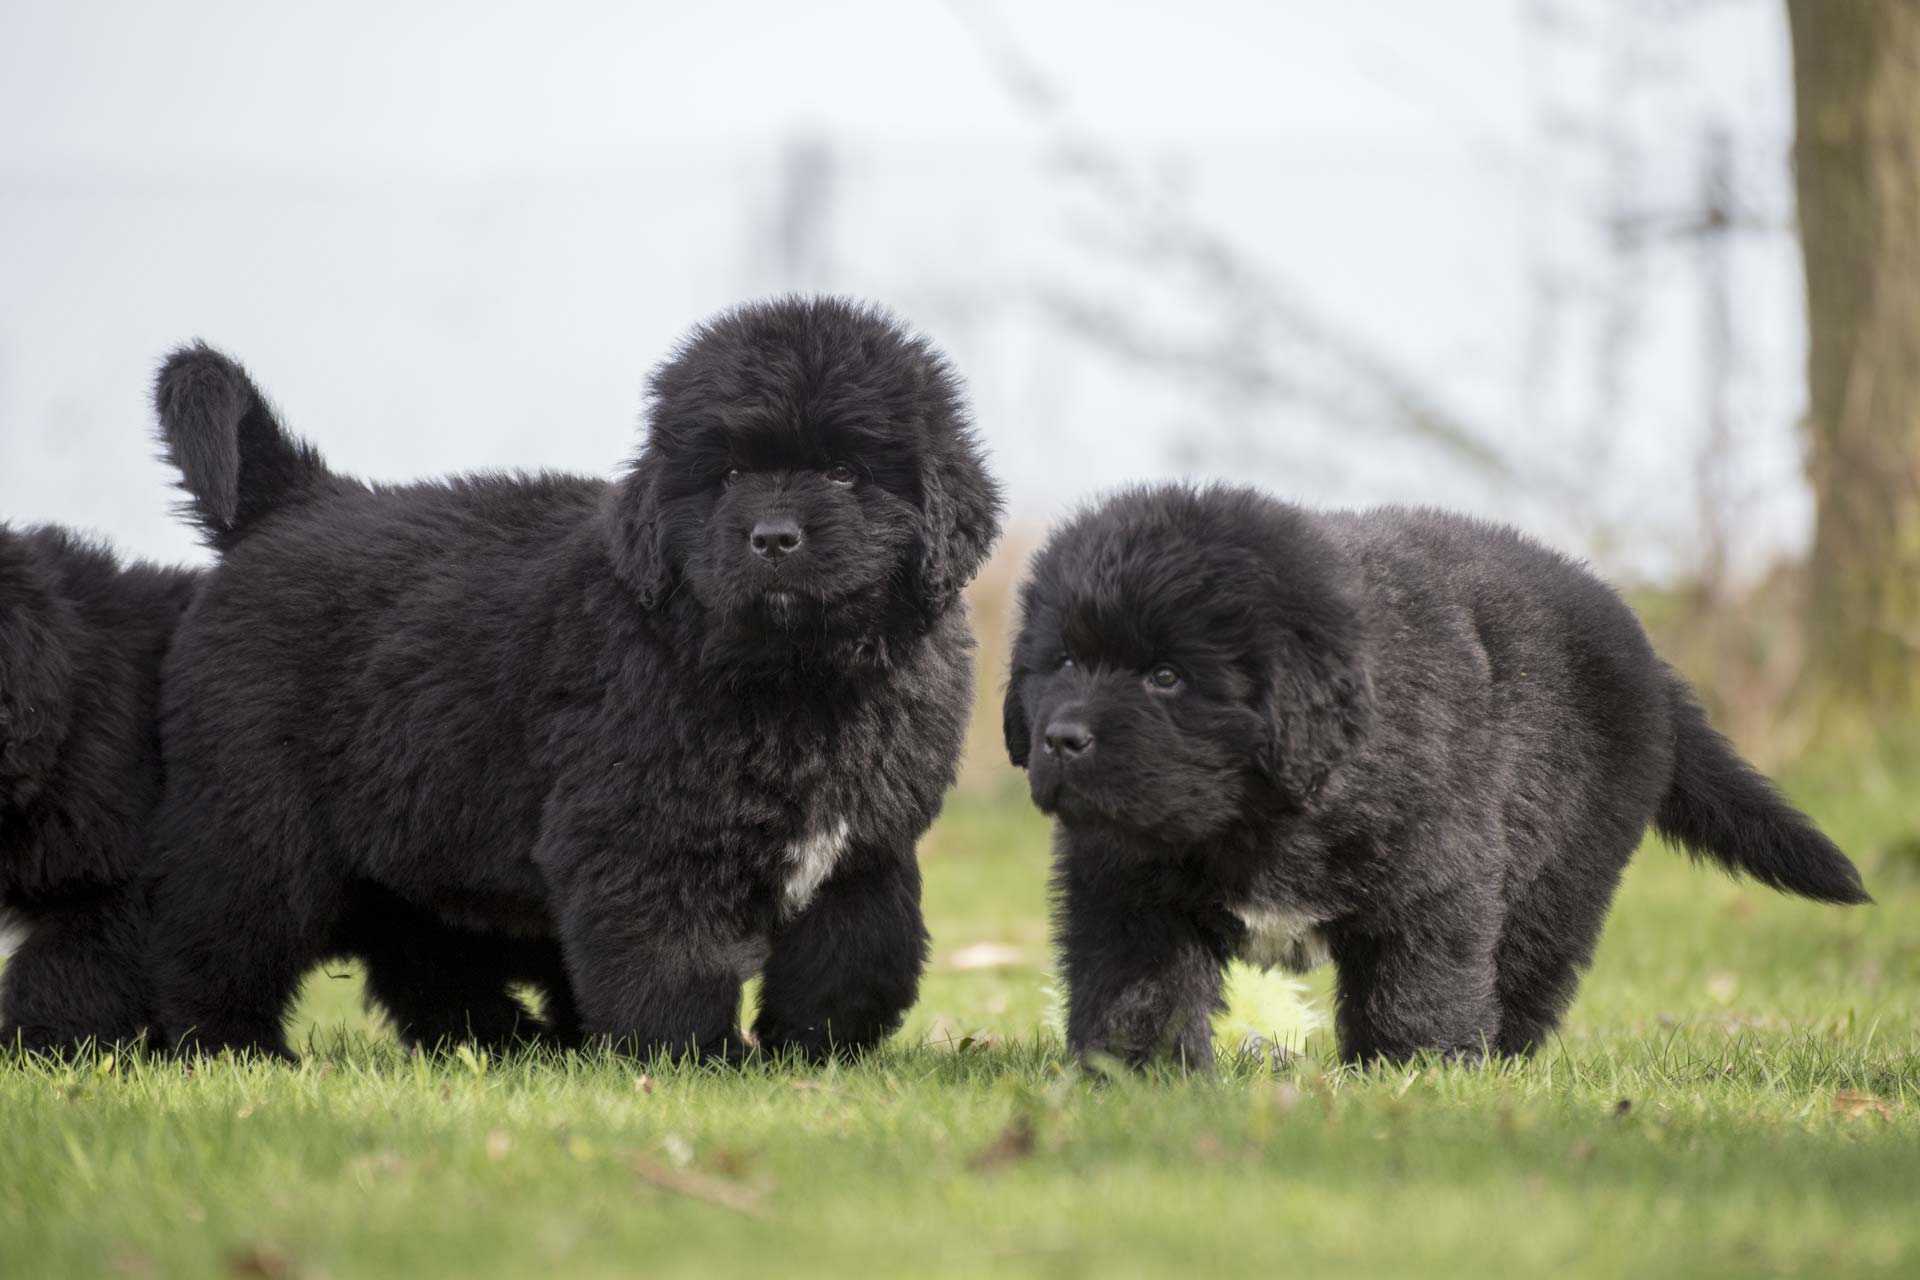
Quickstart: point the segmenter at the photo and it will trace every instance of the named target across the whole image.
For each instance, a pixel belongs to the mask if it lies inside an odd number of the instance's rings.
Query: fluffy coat
[[[1591,572],[1508,529],[1426,510],[1313,513],[1238,487],[1129,490],[1070,521],[1041,549],[1021,590],[1021,622],[1004,709],[1006,742],[1039,807],[1056,818],[1057,937],[1069,996],[1069,1041],[1077,1054],[1211,1066],[1208,1016],[1219,1003],[1222,965],[1235,955],[1300,971],[1330,956],[1337,968],[1336,1027],[1343,1056],[1357,1063],[1419,1054],[1529,1053],[1554,1030],[1588,962],[1623,869],[1650,824],[1695,855],[1789,893],[1838,904],[1868,901],[1854,866],[1711,728],[1686,682],[1655,654],[1631,609]]]
[[[356,901],[368,893],[426,919],[558,954],[582,1031],[636,1049],[736,1058],[741,980],[763,975],[756,1039],[767,1049],[817,1055],[869,1046],[894,1030],[915,997],[926,950],[915,848],[953,778],[970,703],[972,636],[961,593],[997,537],[1000,506],[951,371],[933,348],[878,311],[829,298],[744,306],[705,325],[653,376],[646,443],[619,480],[488,475],[388,488],[337,475],[283,429],[230,363],[203,349],[181,351],[163,372],[158,394],[164,438],[222,560],[180,628],[167,670],[162,732],[166,770],[154,880],[156,1005],[165,1031],[196,1046],[287,1054],[280,1021],[303,973],[341,943]]]
[[[150,1025],[142,953],[144,905],[138,876],[146,861],[146,827],[162,785],[156,719],[161,659],[197,581],[192,571],[121,561],[109,550],[57,527],[0,528],[0,922],[21,941],[0,976],[0,1045],[35,1051],[69,1051],[89,1042],[103,1045],[137,1040]]]

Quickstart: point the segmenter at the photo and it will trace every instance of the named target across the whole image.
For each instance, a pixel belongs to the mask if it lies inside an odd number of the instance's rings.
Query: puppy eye
[[[1181,678],[1178,672],[1170,666],[1161,665],[1154,668],[1148,675],[1148,682],[1151,687],[1158,690],[1170,690],[1177,687],[1181,682]]]
[[[723,485],[730,488],[738,481],[742,474],[741,469],[737,468],[731,468],[725,474],[723,480]]]
[[[854,483],[855,475],[851,467],[843,463],[836,463],[828,468],[825,473],[827,479],[835,484],[848,485]]]

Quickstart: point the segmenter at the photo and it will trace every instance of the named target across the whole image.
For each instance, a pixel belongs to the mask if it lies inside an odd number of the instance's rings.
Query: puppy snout
[[[1055,720],[1047,726],[1044,736],[1044,746],[1046,751],[1064,761],[1080,756],[1092,748],[1094,740],[1092,730],[1082,719],[1069,717]]]
[[[750,534],[750,542],[755,555],[770,561],[776,561],[799,548],[803,540],[802,531],[798,521],[791,517],[783,516],[762,520],[756,523]]]

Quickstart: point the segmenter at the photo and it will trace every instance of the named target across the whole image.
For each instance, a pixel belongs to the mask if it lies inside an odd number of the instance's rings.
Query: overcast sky
[[[739,298],[791,287],[828,287],[887,300],[953,350],[1023,515],[1038,522],[1084,491],[1143,476],[1236,473],[1312,501],[1442,501],[1518,520],[1564,543],[1621,525],[1595,552],[1652,573],[1684,564],[1700,413],[1698,282],[1684,251],[1658,248],[1641,257],[1624,389],[1607,402],[1590,367],[1604,317],[1580,299],[1604,252],[1593,215],[1610,193],[1603,148],[1547,141],[1556,115],[1613,110],[1642,148],[1634,199],[1675,208],[1692,198],[1701,121],[1727,121],[1761,227],[1733,247],[1742,373],[1732,392],[1741,442],[1736,488],[1757,516],[1754,556],[1797,545],[1806,525],[1793,425],[1801,403],[1797,266],[1783,207],[1789,103],[1782,18],[1762,1],[1702,6],[1702,16],[1650,26],[1610,0],[1374,0],[1369,4],[969,4],[863,0],[849,4],[53,4],[10,7],[0,42],[0,518],[78,522],[155,557],[197,554],[167,511],[166,473],[152,460],[144,385],[165,347],[200,334],[246,360],[295,424],[342,466],[391,479],[496,465],[609,471],[631,451],[644,372],[694,320]],[[1058,159],[1061,137],[1091,139],[1177,217],[1218,236],[1261,282],[1527,465],[1502,482],[1316,404],[1220,391],[1060,322],[1059,312],[1119,307],[1156,332],[1218,347],[1239,322],[1202,288],[1139,251],[1137,228]],[[827,185],[802,257],[780,250],[796,144],[825,149]],[[996,46],[1043,74],[1052,113],[1037,113],[1009,88]],[[1593,511],[1575,519],[1534,473],[1585,474]],[[1244,357],[1292,376],[1301,354],[1263,330]],[[1543,300],[1542,281],[1567,280],[1570,300]]]

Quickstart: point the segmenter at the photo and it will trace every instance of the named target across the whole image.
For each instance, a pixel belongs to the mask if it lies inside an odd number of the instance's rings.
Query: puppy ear
[[[1369,674],[1361,655],[1330,652],[1296,635],[1285,644],[1273,670],[1267,703],[1268,731],[1257,752],[1258,764],[1287,796],[1297,801],[1309,800],[1369,733],[1373,715],[1373,692]]]
[[[923,517],[925,524],[921,571],[921,588],[931,613],[940,613],[979,572],[999,535],[1002,505],[998,486],[986,471],[970,429],[960,425],[944,443],[939,455],[924,467],[921,480]]]
[[[1016,669],[1009,680],[1003,703],[1003,729],[1007,750],[1012,764],[1019,768],[1027,768],[1031,749],[1031,728],[1023,697],[1024,673]]]
[[[639,596],[643,608],[656,609],[668,595],[675,569],[655,478],[660,463],[643,457],[611,490],[610,539],[613,564],[618,577]]]

